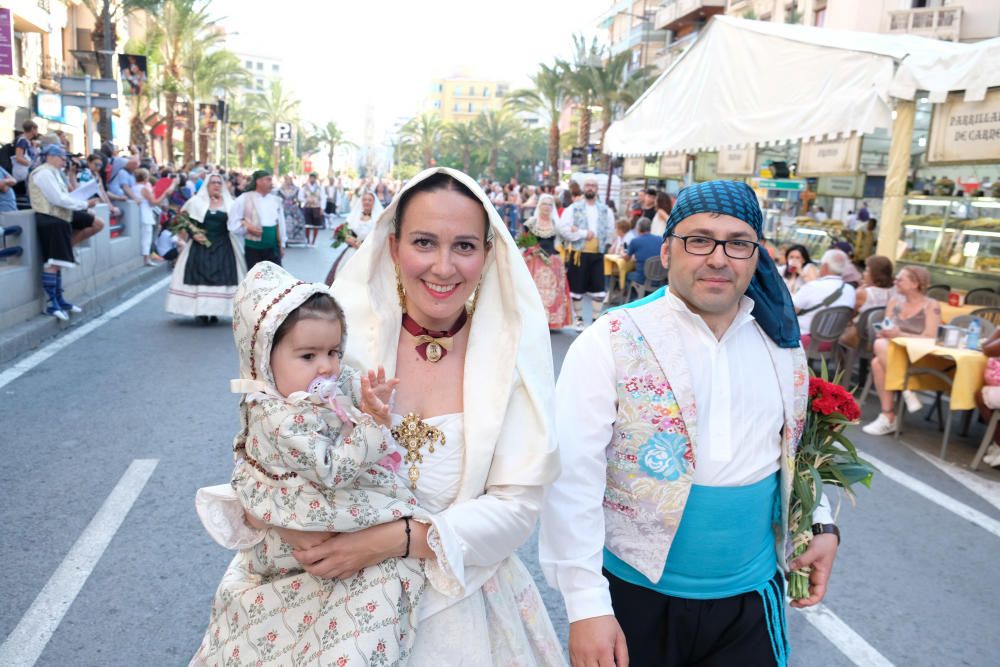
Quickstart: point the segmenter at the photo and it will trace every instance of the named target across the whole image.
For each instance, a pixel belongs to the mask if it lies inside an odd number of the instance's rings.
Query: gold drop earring
[[[468,312],[469,318],[473,316],[475,312],[482,287],[482,282],[480,281],[475,290],[471,304],[468,308]]]
[[[400,269],[398,264],[394,264],[394,269],[395,273],[397,294],[401,310],[404,315],[406,312],[406,305],[405,303],[406,291],[402,283],[400,273]]]

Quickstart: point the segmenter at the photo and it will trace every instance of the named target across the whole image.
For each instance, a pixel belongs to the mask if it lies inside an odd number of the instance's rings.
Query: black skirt
[[[193,240],[184,268],[184,284],[203,286],[233,286],[238,284],[237,269],[235,252],[226,225],[227,217],[224,212],[212,211],[206,214],[203,226],[212,245],[207,247]]]
[[[72,228],[69,222],[53,216],[36,212],[35,217],[37,230],[43,263],[64,266],[76,266],[72,248]]]

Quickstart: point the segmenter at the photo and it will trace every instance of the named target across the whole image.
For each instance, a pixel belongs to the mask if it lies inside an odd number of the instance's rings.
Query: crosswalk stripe
[[[822,634],[842,653],[856,665],[860,667],[893,667],[893,663],[887,659],[845,623],[825,605],[821,604],[808,608],[799,610],[805,619]]]
[[[132,463],[14,629],[0,647],[0,665],[7,667],[30,667],[35,664],[69,608],[84,585],[158,464],[158,459],[135,459]]]
[[[69,345],[90,333],[104,324],[126,312],[149,296],[165,287],[170,281],[170,275],[125,301],[106,313],[72,330],[0,373],[0,389],[9,384],[48,359]]]

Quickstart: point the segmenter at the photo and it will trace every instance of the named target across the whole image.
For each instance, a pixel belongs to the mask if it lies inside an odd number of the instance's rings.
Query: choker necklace
[[[405,312],[402,316],[402,326],[408,333],[417,339],[416,350],[422,359],[435,363],[444,358],[452,346],[452,338],[465,326],[469,316],[464,308],[461,314],[453,326],[448,331],[431,331],[421,326]]]

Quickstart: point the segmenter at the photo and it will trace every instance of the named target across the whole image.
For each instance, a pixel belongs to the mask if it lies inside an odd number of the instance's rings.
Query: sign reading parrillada
[[[950,163],[1000,161],[1000,91],[995,90],[988,93],[984,101],[976,102],[964,102],[960,93],[951,95],[946,102],[934,106],[927,157],[929,163]]]

